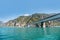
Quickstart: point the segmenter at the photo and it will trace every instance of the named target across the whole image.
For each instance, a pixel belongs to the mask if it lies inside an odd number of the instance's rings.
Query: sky
[[[29,14],[38,13],[59,13],[60,11],[60,0],[0,0],[0,20],[6,22],[6,21],[14,19],[20,16],[25,15],[25,16]]]

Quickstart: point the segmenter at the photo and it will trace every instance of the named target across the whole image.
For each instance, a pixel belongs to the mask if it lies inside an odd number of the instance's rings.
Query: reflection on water
[[[0,40],[60,40],[60,26],[59,28],[57,27],[51,27],[53,28],[49,27],[51,28],[46,27],[48,28],[18,28],[14,27],[16,28],[8,27],[0,27]]]

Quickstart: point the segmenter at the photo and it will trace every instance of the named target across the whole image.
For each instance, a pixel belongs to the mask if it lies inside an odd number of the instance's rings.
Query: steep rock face
[[[36,13],[29,16],[21,16],[13,20],[11,20],[6,23],[5,22],[6,26],[23,26],[26,25],[26,22],[27,24],[30,23],[40,20],[40,19],[43,19],[43,18],[50,16],[49,14],[40,14],[40,13]],[[30,18],[31,16],[34,16],[31,19]],[[29,22],[27,23],[27,21]],[[30,20],[29,19],[30,19]],[[28,20],[29,20],[29,21]],[[15,24],[16,23],[16,24]]]
[[[13,20],[11,20],[6,23],[5,22],[6,26],[22,26],[22,27],[26,25],[27,24],[34,22],[47,17],[51,16],[53,14],[46,14],[42,13],[44,14],[40,13],[37,13],[33,14],[29,16],[21,16]],[[56,25],[60,24],[57,22],[57,23],[55,22],[58,20],[54,21],[55,25]],[[32,17],[31,18],[31,16],[32,16]],[[27,23],[27,21],[28,21],[28,22]],[[47,23],[48,25],[48,22]],[[51,22],[51,24],[52,24],[52,23]]]

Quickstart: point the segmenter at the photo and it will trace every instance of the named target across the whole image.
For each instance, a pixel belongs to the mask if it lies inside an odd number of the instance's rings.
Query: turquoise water
[[[60,27],[50,27],[48,28],[49,27],[45,28],[18,28],[14,27],[16,28],[8,27],[0,27],[0,40],[60,40]]]

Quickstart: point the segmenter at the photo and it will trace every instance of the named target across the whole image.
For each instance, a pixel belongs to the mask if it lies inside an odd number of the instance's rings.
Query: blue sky
[[[0,0],[0,20],[3,21],[7,21],[18,17],[19,16],[26,14],[39,13],[59,13],[60,11],[60,0]]]

